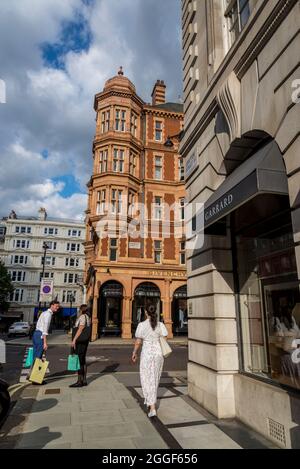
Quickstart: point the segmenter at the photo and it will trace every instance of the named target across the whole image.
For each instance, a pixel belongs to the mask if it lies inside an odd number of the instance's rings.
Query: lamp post
[[[83,296],[82,299],[82,303],[85,304],[86,302],[86,288],[84,284],[84,280],[83,275],[78,274],[76,285],[80,288]]]
[[[41,279],[40,282],[39,299],[39,312],[41,308],[40,294],[41,296],[41,286],[45,271],[45,262],[47,249],[49,249],[49,247],[45,241],[43,244],[44,255],[43,253],[43,255],[42,262],[43,266]]]
[[[180,132],[172,136],[168,135],[166,142],[165,141],[164,146],[171,148],[175,147],[174,146],[173,139],[177,139],[180,142],[182,139],[184,135],[184,130],[181,130]]]
[[[70,305],[69,320],[69,330],[71,330],[71,319],[72,305],[75,301],[75,298],[73,294],[72,293],[69,297]]]

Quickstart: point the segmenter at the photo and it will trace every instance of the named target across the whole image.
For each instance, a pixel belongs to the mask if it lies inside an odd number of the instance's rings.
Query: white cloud
[[[45,159],[39,154],[27,150],[19,144],[15,144],[10,147],[6,160],[5,170],[0,171],[1,204],[3,215],[7,215],[11,210],[15,210],[17,214],[30,215],[35,215],[41,206],[45,207],[49,215],[53,217],[59,217],[79,219],[84,219],[84,212],[87,207],[87,196],[84,194],[75,194],[67,198],[62,197],[60,193],[64,188],[65,185],[63,181],[54,182],[50,179],[60,175],[60,171],[63,166],[61,162],[59,154],[53,155],[50,159]],[[65,173],[71,172],[71,168],[66,168]]]
[[[0,21],[0,79],[5,80],[7,87],[7,104],[0,106],[0,183],[1,215],[6,215],[10,209],[29,214],[45,204],[50,216],[80,217],[85,209],[86,198],[85,194],[75,194],[67,199],[59,195],[62,185],[53,183],[52,178],[71,173],[84,189],[92,170],[92,141],[95,129],[93,105],[94,94],[101,91],[106,80],[115,74],[122,64],[126,75],[134,82],[141,97],[149,101],[154,82],[159,78],[165,79],[172,99],[177,99],[181,89],[179,31],[180,0],[97,0],[88,7],[78,0],[1,0]],[[64,57],[64,70],[56,70],[43,63],[41,43],[59,43],[62,21],[75,21],[78,12],[86,18],[92,34],[92,42],[88,50],[77,53],[70,51]],[[45,148],[50,152],[46,160],[40,154]]]
[[[65,218],[84,221],[84,219],[87,201],[87,196],[83,194],[74,194],[67,198],[63,198],[57,194],[54,194],[44,198],[37,194],[36,196],[26,200],[20,200],[16,212],[19,214],[36,215],[40,207],[45,207],[49,216],[57,218]]]
[[[46,180],[42,183],[38,184],[33,184],[29,186],[27,191],[28,195],[32,194],[32,197],[38,197],[42,199],[46,199],[61,192],[64,189],[65,185],[63,182],[60,182],[54,183],[50,180]]]

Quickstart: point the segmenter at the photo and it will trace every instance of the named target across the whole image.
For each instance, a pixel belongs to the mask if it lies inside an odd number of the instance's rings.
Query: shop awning
[[[282,156],[276,143],[272,141],[259,150],[259,151],[243,163],[231,174],[226,179],[208,200],[204,207],[204,223],[206,228],[218,221],[254,197],[260,194],[269,194],[288,195],[288,186],[286,170]]]

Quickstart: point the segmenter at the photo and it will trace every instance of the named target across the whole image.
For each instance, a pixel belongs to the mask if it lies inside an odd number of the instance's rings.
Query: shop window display
[[[300,366],[297,359],[298,338],[300,344],[300,294],[290,212],[287,211],[279,215],[242,229],[235,235],[240,317],[242,352],[242,367],[244,372],[252,374],[275,381],[281,384],[300,389]]]

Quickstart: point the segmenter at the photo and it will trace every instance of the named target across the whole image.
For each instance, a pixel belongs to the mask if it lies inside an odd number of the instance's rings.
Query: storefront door
[[[189,334],[188,333],[188,329],[187,306],[187,288],[188,287],[184,286],[177,289],[174,294],[172,304],[172,308],[173,336],[185,335]]]
[[[141,283],[136,289],[133,303],[132,316],[132,333],[134,334],[137,327],[140,322],[145,320],[145,311],[149,305],[154,305],[156,308],[158,322],[161,318],[161,305],[160,292],[159,288],[155,285],[149,282]]]
[[[121,336],[122,314],[123,290],[122,285],[116,282],[108,282],[102,287],[100,295],[100,303],[98,317],[99,315],[99,330],[98,332],[99,336],[112,335],[117,336]]]

